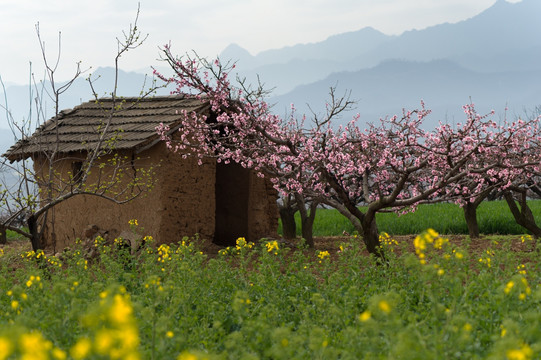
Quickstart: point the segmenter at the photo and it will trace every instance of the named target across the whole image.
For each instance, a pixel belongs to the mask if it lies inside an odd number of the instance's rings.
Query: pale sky
[[[455,22],[472,17],[494,4],[496,0],[140,0],[139,30],[150,36],[141,48],[129,52],[121,60],[121,68],[125,70],[138,70],[158,64],[159,47],[171,41],[175,53],[181,54],[193,50],[204,56],[215,57],[230,43],[236,43],[254,55],[264,50],[302,43],[308,43],[321,41],[332,35],[355,30],[370,26],[386,34],[399,34],[407,30],[418,29],[445,22]],[[58,46],[58,32],[62,32],[62,51],[58,80],[65,80],[74,69],[76,61],[82,61],[82,68],[106,66],[113,66],[116,52],[116,39],[134,21],[138,0],[0,0],[0,75],[5,83],[28,83],[30,60],[35,73],[41,73],[42,65],[41,54],[34,24],[40,22],[40,31],[52,63],[55,59]],[[507,0],[514,3],[521,0]]]

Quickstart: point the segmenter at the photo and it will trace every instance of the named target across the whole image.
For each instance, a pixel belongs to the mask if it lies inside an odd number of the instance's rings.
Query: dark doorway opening
[[[216,206],[214,243],[225,246],[235,245],[236,239],[240,237],[248,237],[248,214],[249,192],[249,171],[238,164],[234,163],[227,164],[217,163],[216,170],[216,181],[215,192]]]

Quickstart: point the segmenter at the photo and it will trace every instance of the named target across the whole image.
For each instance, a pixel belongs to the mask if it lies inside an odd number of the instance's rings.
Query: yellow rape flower
[[[52,351],[52,355],[54,359],[61,360],[63,360],[67,358],[66,352],[58,348],[54,348]]]
[[[426,243],[424,239],[419,235],[417,235],[414,240],[414,244],[416,251],[421,251],[425,249],[426,249]]]
[[[320,260],[319,261],[320,264],[322,260],[326,260],[325,259],[330,257],[330,253],[327,251],[319,251],[317,255],[317,256]]]
[[[90,353],[92,344],[91,345],[91,341],[87,338],[82,338],[77,341],[77,342],[70,350],[70,355],[76,360],[85,358]]]
[[[185,351],[178,355],[177,360],[198,360],[198,358],[195,354]]]
[[[526,360],[531,359],[531,357],[533,353],[532,349],[526,344],[525,344],[519,349],[512,349],[507,351],[506,354],[507,359],[512,360]]]
[[[268,242],[265,244],[268,252],[273,252],[273,250],[275,255],[276,255],[278,250],[279,250],[278,242],[275,240],[273,241]]]
[[[120,324],[118,325],[124,324],[131,321],[131,315],[133,310],[131,306],[127,300],[120,294],[116,294],[113,299],[113,304],[109,311],[109,319],[115,324]]]
[[[448,241],[448,239],[439,237],[434,241],[434,248],[437,249],[442,249],[443,245],[447,243]]]
[[[240,237],[236,240],[236,244],[237,248],[239,248],[243,247],[247,245],[247,243],[244,237]]]
[[[506,285],[504,289],[504,293],[507,294],[509,294],[514,286],[515,285],[513,281],[509,281]]]
[[[6,338],[2,337],[0,337],[0,360],[4,360],[7,359],[13,350],[13,346],[11,342]]]
[[[19,340],[20,346],[23,352],[22,359],[44,359],[48,358],[48,353],[51,348],[52,350],[52,342],[48,341],[42,337],[41,333],[37,332],[22,334]]]
[[[122,330],[122,337],[121,337],[124,348],[131,349],[136,349],[139,344],[139,336],[137,328],[134,326],[128,326]]]
[[[114,336],[111,332],[111,331],[106,329],[102,329],[96,334],[95,339],[95,348],[99,355],[106,355],[111,347],[113,346],[113,342]]]
[[[444,275],[445,271],[443,269],[439,269],[437,272],[437,275],[440,276]]]
[[[363,313],[359,315],[359,317],[360,321],[364,322],[368,321],[371,317],[371,315],[370,311],[364,311]]]
[[[378,304],[378,308],[383,312],[387,314],[388,314],[391,312],[391,308],[390,304],[386,301],[385,300],[381,300]]]
[[[324,348],[328,346],[328,340],[324,340],[322,343],[322,347],[324,347]]]
[[[479,262],[482,263],[486,264],[490,269],[491,265],[491,258],[489,257],[485,257],[487,258],[479,258]]]
[[[433,238],[437,238],[439,235],[436,231],[430,228],[427,230],[427,234]]]

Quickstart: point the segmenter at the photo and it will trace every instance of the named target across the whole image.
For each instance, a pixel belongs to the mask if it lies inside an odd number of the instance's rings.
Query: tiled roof
[[[98,101],[89,101],[71,109],[62,111],[58,116],[49,120],[37,129],[31,137],[19,141],[3,155],[11,161],[15,161],[30,157],[34,154],[50,152],[56,150],[60,153],[87,151],[95,148],[102,130],[110,117],[113,101],[109,98],[105,98]],[[114,149],[138,149],[144,147],[151,146],[158,138],[155,128],[160,123],[169,125],[171,129],[178,128],[181,124],[184,111],[190,112],[195,111],[199,113],[206,112],[209,108],[209,103],[185,94],[177,96],[163,96],[140,99],[136,98],[127,98],[117,99],[116,104],[117,109],[114,111],[109,130],[105,139],[114,139]]]

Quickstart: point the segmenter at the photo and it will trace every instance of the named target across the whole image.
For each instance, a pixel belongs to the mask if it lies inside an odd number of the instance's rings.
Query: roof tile
[[[207,112],[209,108],[208,102],[188,95],[151,97],[142,99],[136,98],[118,98],[114,104],[116,108],[113,112],[113,102],[111,98],[105,98],[84,103],[73,108],[60,112],[59,116],[48,120],[37,129],[32,136],[27,139],[18,141],[3,155],[11,161],[19,160],[30,157],[34,154],[55,151],[62,153],[81,151],[87,151],[94,148],[106,124],[110,121],[109,129],[106,139],[116,136],[115,149],[131,149],[143,146],[158,138],[155,128],[161,123],[169,125],[173,128],[181,124],[184,111],[190,112],[195,111],[199,113]]]

